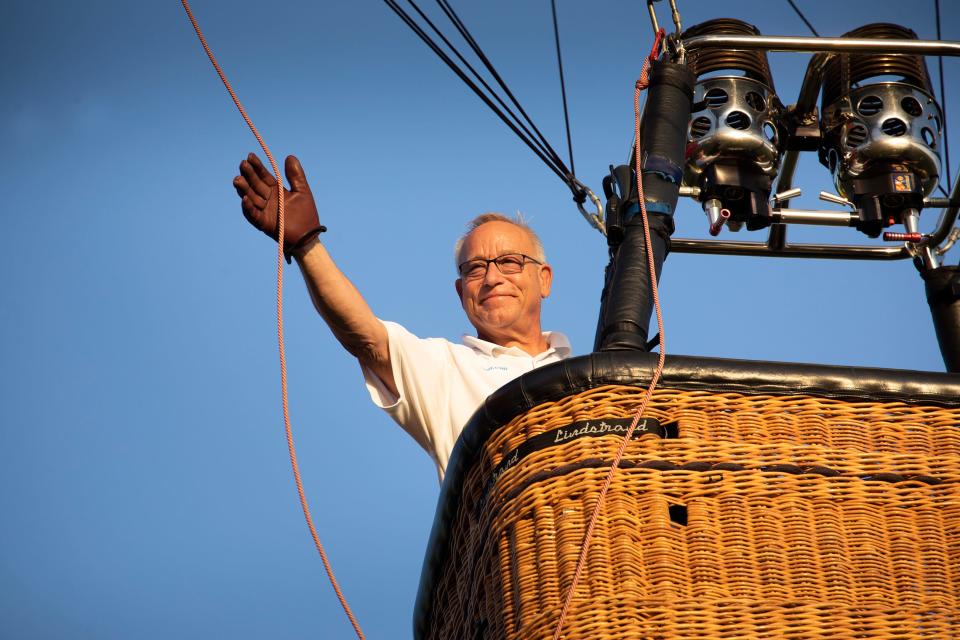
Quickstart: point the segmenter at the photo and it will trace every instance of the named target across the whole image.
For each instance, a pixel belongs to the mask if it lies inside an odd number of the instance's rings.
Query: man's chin
[[[494,311],[475,316],[472,320],[475,327],[482,331],[496,331],[494,330],[510,327],[516,320],[516,314],[505,312],[498,312]]]

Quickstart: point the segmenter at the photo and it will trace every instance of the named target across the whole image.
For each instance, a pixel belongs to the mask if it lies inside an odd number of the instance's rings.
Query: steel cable
[[[560,157],[531,119],[464,23],[446,0],[437,0],[438,5],[447,18],[505,94],[506,100],[500,96],[430,19],[413,0],[406,1],[421,19],[440,39],[475,78],[476,83],[453,59],[400,4],[398,0],[384,0],[386,5],[479,97],[569,188],[577,202],[582,202],[588,192]],[[513,104],[519,115],[507,104],[507,99]],[[566,115],[566,102],[564,89],[564,110]],[[572,144],[567,146],[572,151]],[[571,152],[571,166],[573,161]]]
[[[556,48],[563,107],[565,125],[570,165],[570,172],[571,176],[575,177],[575,169],[573,156],[571,132],[569,118],[561,52],[556,6],[556,0],[551,0],[554,33]]]

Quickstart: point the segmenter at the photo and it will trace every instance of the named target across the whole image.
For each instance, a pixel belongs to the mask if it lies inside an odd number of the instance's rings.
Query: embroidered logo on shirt
[[[482,370],[486,372],[495,371],[504,371],[504,372],[508,371],[508,367],[500,365],[490,365]]]

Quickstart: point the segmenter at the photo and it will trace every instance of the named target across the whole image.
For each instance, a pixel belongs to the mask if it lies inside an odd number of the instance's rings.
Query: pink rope
[[[276,297],[277,313],[277,329],[281,379],[282,407],[286,438],[294,477],[301,506],[311,535],[334,591],[360,640],[364,640],[364,636],[338,584],[311,517],[298,466],[289,414],[283,324],[283,306],[282,301],[284,252],[283,254],[284,221],[284,183],[276,163],[270,151],[243,107],[208,45],[192,12],[187,0],[181,0],[183,6],[207,55],[243,118],[252,132],[268,159],[277,182],[278,194],[278,244]]]
[[[635,86],[634,106],[635,110],[635,169],[645,238],[647,250],[648,266],[659,334],[659,360],[649,385],[627,431],[620,444],[606,476],[591,515],[581,548],[573,578],[565,599],[553,636],[553,640],[559,640],[575,591],[580,579],[596,524],[610,486],[624,454],[627,446],[641,417],[646,410],[662,371],[665,360],[665,350],[663,321],[656,280],[655,270],[647,212],[645,206],[642,182],[640,142],[640,113],[639,100],[641,92],[649,85],[648,71],[650,62],[656,58],[664,32],[662,28],[657,34],[651,53],[644,61],[639,78]]]

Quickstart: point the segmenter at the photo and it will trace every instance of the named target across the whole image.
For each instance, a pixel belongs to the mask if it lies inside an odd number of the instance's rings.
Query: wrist
[[[302,236],[295,244],[285,250],[287,261],[289,264],[293,258],[300,260],[315,247],[320,244],[320,234],[326,231],[326,227],[322,225],[318,226]]]

